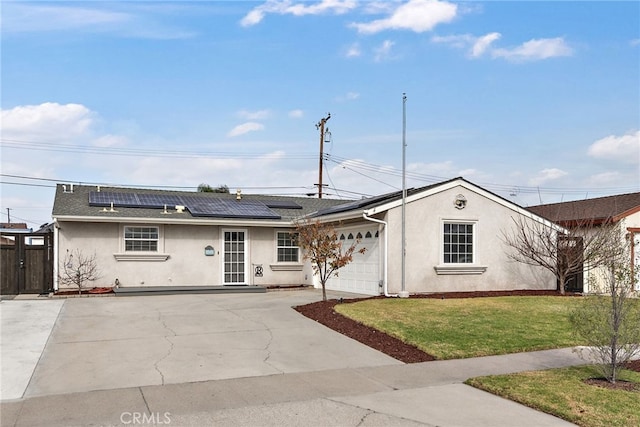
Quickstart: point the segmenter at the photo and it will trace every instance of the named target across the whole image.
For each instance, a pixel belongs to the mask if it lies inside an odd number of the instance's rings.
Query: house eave
[[[217,218],[213,219],[193,218],[159,218],[114,216],[108,217],[61,215],[56,215],[52,217],[58,222],[111,223],[148,224],[179,225],[218,226],[241,227],[265,227],[288,228],[294,226],[294,222],[287,220],[270,221],[262,220],[233,219]]]
[[[310,216],[306,217],[312,220],[316,219],[322,222],[333,222],[349,220],[358,219],[362,218],[363,209],[356,209],[358,210],[353,210],[345,212],[314,217]]]
[[[638,206],[618,214],[611,219],[615,222],[617,222],[624,218],[634,214],[640,212],[640,206]]]

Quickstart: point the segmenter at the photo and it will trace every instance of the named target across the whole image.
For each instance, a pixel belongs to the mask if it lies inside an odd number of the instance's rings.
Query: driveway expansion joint
[[[169,357],[172,353],[174,349],[174,343],[170,340],[168,335],[164,335],[163,337],[169,344],[169,348],[166,354],[161,358],[154,363],[154,368],[159,374],[161,378],[161,384],[165,386],[165,377],[162,371],[159,367],[159,364]],[[177,336],[176,332],[169,327],[166,323],[166,321],[163,317],[162,313],[158,312],[159,320],[162,324],[165,329],[171,332],[172,336]]]

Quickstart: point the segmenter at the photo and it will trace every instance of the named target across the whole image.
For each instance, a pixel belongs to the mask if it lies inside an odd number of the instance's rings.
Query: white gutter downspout
[[[387,224],[385,221],[376,219],[368,216],[366,212],[363,212],[363,218],[366,220],[381,224],[384,226],[385,238],[384,258],[383,265],[384,271],[383,288],[385,297],[398,297],[398,294],[389,294],[388,291],[388,243]]]
[[[59,227],[57,219],[54,219],[54,232],[53,255],[53,263],[54,261],[53,270],[53,287],[54,291],[58,291],[59,289],[58,273],[59,249]]]

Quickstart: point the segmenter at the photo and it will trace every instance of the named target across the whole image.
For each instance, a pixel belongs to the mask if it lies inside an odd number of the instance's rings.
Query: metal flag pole
[[[398,295],[402,298],[408,298],[409,294],[405,289],[406,271],[406,231],[405,227],[406,215],[406,102],[407,98],[406,93],[403,93],[403,110],[402,133],[402,240],[401,244],[402,258],[402,266],[401,291]]]

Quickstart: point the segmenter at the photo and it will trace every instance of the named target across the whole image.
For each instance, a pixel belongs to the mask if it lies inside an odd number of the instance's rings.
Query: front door
[[[230,285],[247,284],[246,259],[246,230],[223,230],[224,249],[223,264],[223,285]]]

